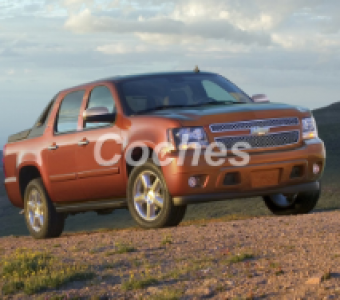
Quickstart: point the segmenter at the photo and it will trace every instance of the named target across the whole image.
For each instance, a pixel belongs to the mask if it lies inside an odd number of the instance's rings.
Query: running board
[[[95,211],[108,209],[112,209],[127,208],[127,204],[126,199],[113,199],[109,200],[100,200],[84,202],[80,202],[74,203],[76,202],[68,203],[54,203],[55,208],[58,213],[78,213],[91,211]]]

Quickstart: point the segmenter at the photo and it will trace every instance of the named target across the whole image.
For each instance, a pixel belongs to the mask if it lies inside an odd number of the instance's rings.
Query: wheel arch
[[[22,198],[23,203],[24,201],[24,197],[26,188],[29,183],[30,182],[35,179],[40,178],[43,180],[42,172],[41,172],[39,167],[32,163],[30,164],[26,164],[21,166],[18,173],[19,185],[20,190],[20,194]]]
[[[136,143],[136,142],[125,148],[124,157],[125,164],[126,178],[128,178],[135,166],[129,164],[126,159],[126,155],[127,155],[129,151],[131,151],[131,155],[134,161],[140,161],[143,155],[142,148],[146,146],[148,150],[148,159],[152,158],[153,156],[154,150],[156,146],[154,143],[150,142],[146,142]]]

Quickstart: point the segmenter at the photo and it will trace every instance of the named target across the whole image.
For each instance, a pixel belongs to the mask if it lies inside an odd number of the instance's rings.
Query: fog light
[[[302,166],[294,166],[292,169],[292,171],[290,177],[292,179],[300,178],[303,177],[304,173],[304,167]]]
[[[225,175],[224,181],[224,185],[230,186],[237,185],[240,183],[240,176],[239,172],[231,172],[233,173],[229,173]]]
[[[318,164],[314,164],[313,167],[313,171],[314,175],[316,175],[320,173],[320,166]]]

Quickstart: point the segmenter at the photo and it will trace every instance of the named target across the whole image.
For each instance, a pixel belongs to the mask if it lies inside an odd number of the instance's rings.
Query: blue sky
[[[47,103],[60,89],[88,81],[113,75],[170,70],[192,70],[197,63],[201,69],[219,73],[229,78],[249,94],[266,93],[272,101],[303,105],[310,108],[321,107],[340,100],[340,54],[340,0],[285,0],[281,1],[263,0],[113,0],[0,0],[0,123],[0,146],[4,145],[8,135],[30,127]]]

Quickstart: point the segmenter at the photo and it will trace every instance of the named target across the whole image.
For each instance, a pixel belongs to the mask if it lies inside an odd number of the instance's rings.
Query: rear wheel
[[[26,189],[24,198],[25,202],[25,218],[27,227],[30,233],[34,238],[38,239],[42,239],[59,237],[63,231],[64,227],[65,218],[63,214],[57,213],[44,187],[42,180],[39,178],[31,181],[28,185]]]
[[[128,189],[128,205],[130,213],[136,222],[143,228],[159,228],[173,226],[177,226],[182,220],[186,211],[186,207],[177,207],[173,205],[172,197],[169,193],[160,168],[153,164],[153,163],[150,159],[148,162],[141,166],[134,168],[129,178]]]
[[[268,196],[264,196],[263,198],[266,205],[271,212],[277,215],[291,215],[306,214],[312,211],[315,207],[320,197],[321,191],[321,187],[319,190],[315,191],[306,192],[302,192],[297,194],[293,194],[287,195],[280,194]]]

